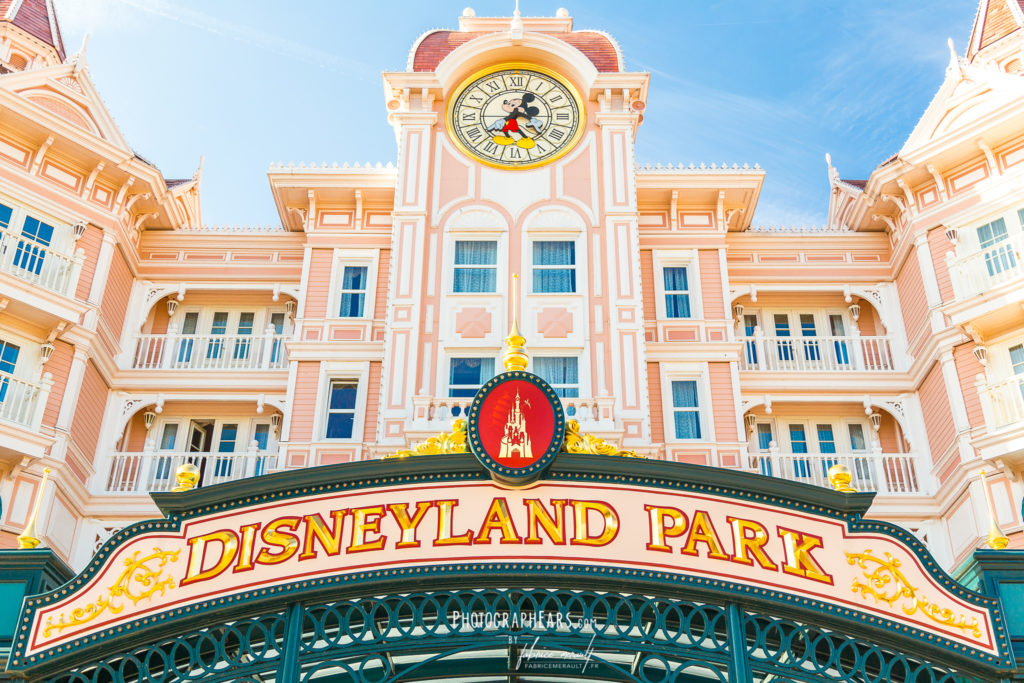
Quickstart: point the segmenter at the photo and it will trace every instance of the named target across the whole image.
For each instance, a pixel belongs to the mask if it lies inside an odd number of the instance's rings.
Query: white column
[[[944,383],[949,400],[954,425],[957,432],[957,444],[961,461],[968,461],[977,458],[970,444],[970,425],[953,355],[951,349],[943,349],[940,354],[940,360]]]
[[[56,425],[57,430],[69,431],[81,388],[88,359],[88,354],[82,349],[75,347],[73,357],[66,382]]]
[[[929,314],[932,331],[937,333],[946,327],[942,313],[938,309],[942,303],[927,236],[927,232],[916,236],[914,243],[919,265],[927,302],[929,307]]]
[[[103,297],[108,279],[114,251],[116,245],[116,241],[111,232],[104,231],[101,245],[87,301],[98,306]]]

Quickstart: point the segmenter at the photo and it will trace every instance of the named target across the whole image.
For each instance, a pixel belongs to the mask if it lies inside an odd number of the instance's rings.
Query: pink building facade
[[[179,464],[196,462],[204,485],[287,469],[379,458],[446,430],[467,408],[477,387],[501,369],[500,349],[513,318],[512,274],[520,274],[518,317],[535,372],[558,390],[568,414],[585,430],[650,458],[744,470],[827,487],[827,469],[838,462],[851,468],[854,488],[878,492],[870,514],[906,526],[950,570],[987,540],[993,518],[1014,547],[1024,547],[1021,474],[1024,457],[1024,107],[1021,98],[1024,10],[1017,0],[983,0],[965,56],[952,54],[945,82],[901,150],[862,181],[842,180],[830,161],[828,223],[816,228],[765,228],[751,224],[765,175],[758,166],[637,166],[632,144],[642,129],[649,75],[624,71],[620,47],[607,33],[575,30],[567,12],[546,18],[483,18],[467,10],[454,30],[427,32],[412,45],[406,71],[384,73],[384,110],[396,133],[397,161],[384,165],[272,166],[268,173],[280,227],[204,227],[199,200],[201,177],[166,179],[126,143],[97,94],[82,58],[65,54],[50,0],[0,0],[0,547],[15,547],[36,499],[43,468],[53,470],[38,517],[42,542],[80,569],[111,532],[157,513],[148,492],[169,490]],[[543,106],[499,126],[473,93],[489,98],[488,83],[507,94],[493,106],[530,108],[533,91]]]

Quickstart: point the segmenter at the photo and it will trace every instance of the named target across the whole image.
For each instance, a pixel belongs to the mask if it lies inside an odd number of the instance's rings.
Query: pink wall
[[[330,280],[333,251],[329,249],[312,249],[311,254],[311,260],[305,302],[304,318],[322,318],[327,317],[327,307],[331,284]]]
[[[73,357],[74,350],[73,345],[55,339],[53,352],[45,367],[45,372],[51,373],[54,382],[49,395],[43,417],[43,425],[54,427],[58,417]]]
[[[919,394],[933,462],[939,461],[952,443],[955,435],[950,405],[943,378],[941,365],[936,363],[926,377],[921,386]]]
[[[640,250],[640,267],[642,290],[643,314],[645,322],[655,321],[657,317],[656,294],[653,261],[653,252],[649,250]]]
[[[99,253],[102,242],[102,231],[92,225],[87,225],[86,230],[75,245],[76,249],[80,248],[84,250],[85,256],[77,286],[75,295],[77,299],[86,300],[90,291],[96,268]]]
[[[119,250],[115,250],[113,255],[108,278],[100,308],[100,313],[116,340],[121,333],[133,281],[133,276],[125,259]]]
[[[660,364],[655,362],[648,362],[647,367],[648,384],[650,397],[650,411],[651,437],[652,443],[661,443],[665,442],[664,425],[664,416],[662,402]]]
[[[928,242],[940,295],[943,302],[953,301],[954,295],[953,289],[945,258],[947,252],[952,251],[952,247],[944,234],[943,230],[935,229],[928,232]]]
[[[317,395],[317,387],[319,378],[320,362],[298,362],[295,389],[293,398],[290,428],[290,441],[312,441],[314,416],[316,411]]]
[[[377,276],[377,283],[375,299],[374,319],[378,320],[382,320],[386,318],[386,310],[388,299],[388,287],[390,272],[390,256],[391,254],[389,249],[382,249],[379,253]]]
[[[975,385],[976,376],[984,372],[984,368],[977,359],[973,352],[975,345],[971,342],[957,346],[953,350],[953,354],[961,391],[965,404],[969,423],[971,427],[984,427],[984,418],[979,394]]]
[[[703,299],[703,319],[720,320],[724,315],[724,298],[718,250],[699,250],[700,283]]]
[[[100,428],[108,392],[108,388],[91,360],[86,367],[82,384],[82,388],[75,405],[75,413],[70,432],[72,438],[84,455],[87,461],[91,463],[94,458],[99,438]]]
[[[730,363],[708,363],[709,379],[716,436],[717,440],[734,441],[738,438],[736,429],[735,408]]]
[[[369,373],[366,391],[366,404],[363,440],[368,443],[376,442],[376,432],[381,390],[381,380],[382,362],[370,362]]]
[[[928,306],[923,286],[923,282],[918,261],[914,252],[907,257],[902,268],[895,278],[908,339],[912,342],[921,327],[927,322]],[[916,346],[911,350],[916,351]]]

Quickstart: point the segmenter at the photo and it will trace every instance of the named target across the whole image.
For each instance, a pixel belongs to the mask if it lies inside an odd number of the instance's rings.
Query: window
[[[747,359],[747,362],[752,365],[757,364],[758,360],[756,342],[752,339],[755,334],[755,330],[759,324],[758,317],[756,314],[746,314],[743,316],[744,334],[748,339],[745,343]]]
[[[14,257],[13,265],[35,275],[41,274],[46,254],[46,247],[50,246],[55,228],[32,217],[26,217],[22,229],[21,234]]]
[[[671,381],[672,400],[675,438],[680,439],[701,439],[701,432],[697,384],[695,380]]]
[[[364,313],[368,274],[368,266],[355,266],[345,265],[343,271],[339,317],[348,318],[359,318],[364,317]]]
[[[174,423],[164,424],[159,448],[162,450],[173,451],[175,447],[178,427],[178,424]]]
[[[265,451],[268,449],[269,441],[270,425],[264,423],[256,424],[253,436],[258,451]],[[259,476],[265,473],[267,466],[268,457],[258,457],[254,465],[254,475]]]
[[[251,336],[253,332],[255,314],[251,312],[240,313],[237,330],[239,338],[235,341],[234,356],[234,360],[248,360],[252,344],[251,339],[245,338]]]
[[[777,347],[778,359],[784,361],[790,361],[794,359],[793,348],[793,342],[789,339],[783,339],[791,336],[790,329],[789,319],[787,314],[774,314],[775,335],[778,339],[776,341]]]
[[[576,293],[575,250],[575,243],[570,241],[538,241],[533,243],[533,293]]]
[[[977,228],[977,232],[980,248],[984,252],[985,261],[989,276],[994,276],[1007,270],[1012,269],[1017,265],[1012,246],[1008,243],[1008,236],[1004,220],[1000,218],[992,222]]]
[[[330,387],[326,435],[327,439],[350,439],[353,435],[358,384],[352,381],[332,381]]]
[[[273,329],[273,335],[282,335],[284,330],[284,325],[285,313],[273,313],[270,317],[270,324]],[[282,360],[283,344],[283,339],[275,337],[272,343],[270,363],[275,364]]]
[[[1018,344],[1009,349],[1009,353],[1011,365],[1014,375],[1019,378],[1018,389],[1023,400],[1024,398],[1024,345]]]
[[[210,333],[211,337],[208,343],[207,350],[207,359],[217,359],[221,358],[224,344],[223,340],[215,337],[225,335],[227,331],[228,312],[215,312],[211,326]]]
[[[817,334],[815,322],[813,314],[800,314],[801,336],[805,338],[812,338],[803,340],[804,348],[804,355],[806,360],[817,361],[821,359],[820,349],[817,341],[813,339]]]
[[[178,428],[178,423],[165,423],[162,430],[159,448],[162,451],[174,451],[176,443]],[[171,476],[174,459],[170,456],[158,456],[155,461],[153,476],[154,480],[167,481]]]
[[[497,270],[497,241],[455,241],[453,292],[461,293],[496,292]]]
[[[235,452],[238,430],[238,424],[222,424],[218,452],[221,453],[231,453]],[[216,457],[215,470],[215,476],[220,477],[230,477],[233,463],[231,457]]]
[[[687,318],[691,317],[687,271],[686,267],[667,267],[663,269],[666,310],[666,318]]]
[[[579,396],[578,361],[577,357],[535,357],[533,360],[534,372],[548,383],[559,397],[575,398]]]
[[[793,454],[804,454],[808,453],[808,447],[805,427],[801,424],[789,424],[790,443]],[[810,467],[807,458],[794,458],[793,465],[793,472],[795,477],[805,478],[810,475]]]
[[[849,424],[848,429],[850,438],[851,450],[856,451],[862,451],[866,450],[866,441],[863,426],[859,424]]]
[[[8,375],[13,375],[20,349],[19,347],[2,340],[0,340],[0,375]],[[8,376],[2,376],[0,379],[0,403],[4,400],[6,396],[9,382]]]
[[[194,344],[194,340],[189,338],[182,338],[179,342],[177,362],[180,364],[187,364],[191,362]],[[195,335],[197,331],[199,313],[196,311],[189,311],[184,316],[181,333],[188,336]]]
[[[450,363],[449,390],[449,397],[473,397],[483,383],[494,376],[494,358],[451,358]]]
[[[9,229],[10,224],[13,213],[13,209],[0,203],[0,230],[5,230]]]

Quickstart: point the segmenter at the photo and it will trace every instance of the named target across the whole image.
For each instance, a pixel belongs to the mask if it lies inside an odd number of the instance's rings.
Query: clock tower
[[[529,371],[542,377],[560,396],[569,420],[585,408],[589,431],[629,447],[650,443],[650,410],[646,377],[633,142],[644,111],[649,75],[624,71],[619,46],[604,32],[574,30],[572,18],[562,9],[553,17],[478,17],[468,8],[459,19],[459,29],[426,32],[413,45],[405,71],[384,73],[386,107],[399,144],[391,254],[395,255],[389,287],[378,440],[384,445],[406,443],[410,408],[415,432],[417,406],[442,396],[452,417],[464,416],[474,391],[497,373],[503,333],[510,325],[513,307],[508,284],[513,273],[521,273],[520,322],[534,352]]]

